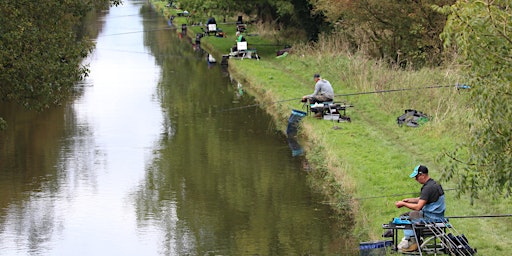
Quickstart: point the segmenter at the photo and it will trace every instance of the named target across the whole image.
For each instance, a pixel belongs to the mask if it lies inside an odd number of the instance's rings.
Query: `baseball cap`
[[[414,178],[419,174],[424,174],[428,173],[428,169],[427,167],[422,165],[419,165],[415,167],[413,172],[409,175],[410,178]]]
[[[317,73],[316,75],[315,73],[313,77],[316,78],[320,78],[320,74]]]

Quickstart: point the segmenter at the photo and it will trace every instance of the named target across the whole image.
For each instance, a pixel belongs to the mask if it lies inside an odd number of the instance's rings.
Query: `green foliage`
[[[363,49],[370,57],[383,59],[390,63],[405,67],[420,68],[425,65],[438,66],[443,60],[443,48],[439,36],[444,26],[445,16],[436,12],[431,8],[432,4],[442,5],[451,4],[454,0],[406,1],[397,0],[389,1],[374,0],[348,1],[314,0],[315,10],[324,13],[330,21],[337,24],[337,36],[339,40],[345,40],[355,49],[359,50]]]
[[[504,195],[508,198],[512,192],[512,130],[509,123],[512,118],[511,96],[512,89],[512,0],[501,0],[497,1],[458,1],[454,6],[437,9],[450,15],[442,36],[447,46],[454,45],[461,55],[461,61],[465,69],[466,75],[472,87],[472,101],[477,110],[473,120],[469,120],[471,135],[466,143],[461,144],[455,151],[447,154],[450,165],[445,174],[446,179],[456,179],[461,192],[469,191],[474,199],[479,196],[479,191],[486,189],[495,196]]]
[[[77,31],[80,20],[92,7],[91,3],[80,1],[46,1],[42,2],[26,0],[4,0],[0,6],[0,25],[0,79],[0,100],[17,102],[27,108],[42,109],[60,103],[71,92],[73,85],[87,74],[87,68],[79,64],[89,54],[92,49],[93,45],[87,38],[79,37]]]

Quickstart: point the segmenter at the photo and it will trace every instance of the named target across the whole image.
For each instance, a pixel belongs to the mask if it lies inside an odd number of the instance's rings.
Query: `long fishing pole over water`
[[[466,89],[470,89],[471,87],[467,85],[463,84],[458,84],[452,85],[447,85],[427,86],[423,87],[405,88],[396,89],[382,90],[373,91],[365,92],[358,92],[352,93],[336,94],[333,96],[338,97],[343,97],[361,95],[386,93],[397,92],[415,90],[436,89],[441,88],[456,88],[457,90]],[[302,97],[294,98],[265,103],[254,104],[245,106],[230,108],[221,110],[218,112],[223,112],[247,108],[256,107],[266,105],[270,105],[274,104],[302,99]]]

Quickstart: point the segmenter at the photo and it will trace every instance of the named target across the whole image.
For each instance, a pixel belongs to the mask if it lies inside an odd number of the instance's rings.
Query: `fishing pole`
[[[367,197],[361,198],[355,198],[355,200],[364,200],[368,199],[383,198],[399,196],[410,195],[418,194],[418,192],[409,192],[407,193],[395,194],[380,196]],[[454,188],[447,188],[449,189],[444,189],[444,191],[457,190]]]
[[[283,100],[266,103],[262,103],[249,105],[245,106],[231,108],[225,109],[219,111],[217,112],[222,112],[235,110],[248,108],[253,107],[255,107],[265,105],[269,105],[284,102],[296,100],[299,100],[303,98],[301,96],[300,98],[296,98]]]
[[[132,34],[137,33],[152,32],[166,30],[176,30],[176,28],[166,27],[164,28],[158,29],[146,30],[134,31],[119,33],[114,34],[100,35],[98,37],[114,36],[121,35]]]
[[[500,215],[484,215],[466,216],[448,216],[445,218],[489,218],[506,217],[512,217],[512,214],[502,214]]]
[[[251,46],[281,46],[283,47],[289,45],[287,44],[265,44],[251,43]]]
[[[366,92],[349,93],[345,94],[337,94],[333,96],[351,96],[358,95],[371,94],[384,93],[395,92],[413,90],[434,89],[439,88],[443,88],[454,87],[457,89],[469,89],[471,88],[467,85],[463,84],[455,84],[455,86],[449,85],[429,86],[424,87],[404,88],[397,89],[381,90]]]
[[[424,87],[406,88],[394,89],[365,92],[350,93],[342,94],[337,94],[333,95],[336,97],[345,96],[353,96],[357,95],[374,94],[381,93],[396,92],[400,91],[417,90],[428,89],[443,88],[454,87],[450,85],[440,85],[438,86],[428,86]],[[269,105],[277,103],[303,99],[302,98],[302,97],[298,98],[295,98],[283,100],[267,103],[254,104],[245,106],[226,109],[218,112],[221,112],[228,111],[247,108],[261,106],[267,104]],[[470,89],[470,87],[464,84],[457,84],[456,83],[455,88],[460,89]]]

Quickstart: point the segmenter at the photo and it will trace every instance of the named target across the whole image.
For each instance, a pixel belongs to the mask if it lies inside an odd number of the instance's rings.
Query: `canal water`
[[[0,255],[351,255],[354,251],[345,241],[342,226],[328,206],[322,203],[323,197],[310,188],[300,157],[293,157],[285,137],[277,131],[269,116],[260,108],[237,108],[253,104],[255,100],[244,92],[243,87],[232,80],[221,65],[207,62],[205,54],[188,41],[177,36],[177,32],[144,1],[124,1],[124,5],[112,8],[90,24],[88,30],[98,32],[96,49],[85,62],[89,64],[90,76],[76,86],[78,96],[61,106],[42,113],[31,112],[9,104],[0,104],[0,114],[8,123],[8,129],[0,133]]]

